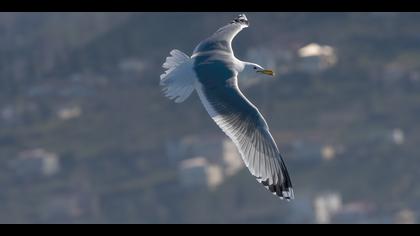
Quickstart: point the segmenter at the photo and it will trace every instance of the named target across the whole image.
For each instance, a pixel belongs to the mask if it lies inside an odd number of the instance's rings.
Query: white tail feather
[[[166,69],[165,73],[160,76],[160,85],[164,87],[163,89],[164,95],[178,103],[180,103],[186,100],[194,90],[194,82],[195,76],[193,70],[193,64],[192,60],[189,56],[182,52],[175,49],[170,52],[170,56],[167,57],[165,63],[161,66]]]

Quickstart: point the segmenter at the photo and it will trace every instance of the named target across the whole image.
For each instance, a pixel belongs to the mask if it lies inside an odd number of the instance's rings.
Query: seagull
[[[228,24],[219,29],[209,37],[198,44],[190,56],[176,49],[172,50],[162,66],[166,71],[160,76],[160,85],[165,96],[177,103],[185,101],[192,93],[196,91],[204,107],[210,116],[221,129],[235,144],[246,166],[259,183],[279,198],[289,200],[294,199],[294,193],[290,177],[284,161],[272,136],[269,132],[269,128],[264,118],[259,111],[243,94],[238,86],[238,78],[251,77],[274,77],[274,72],[254,63],[242,61],[235,57],[231,44],[236,35],[245,28],[249,27],[249,22],[245,14],[241,14]]]

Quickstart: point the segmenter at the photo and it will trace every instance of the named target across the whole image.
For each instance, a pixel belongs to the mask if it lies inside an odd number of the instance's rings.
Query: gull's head
[[[275,73],[271,70],[270,69],[266,69],[259,65],[254,63],[245,63],[245,65],[244,69],[241,74],[245,77],[251,77],[255,78],[266,77],[274,77]]]

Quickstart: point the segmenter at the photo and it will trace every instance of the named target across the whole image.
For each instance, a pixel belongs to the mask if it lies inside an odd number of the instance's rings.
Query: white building
[[[224,163],[225,171],[224,171],[227,176],[231,176],[235,174],[243,168],[244,168],[244,163],[239,153],[235,144],[231,141],[227,139],[226,138],[223,142],[223,148],[224,152],[223,159]]]
[[[211,188],[219,185],[223,180],[223,178],[235,175],[239,171],[245,167],[244,163],[236,147],[232,141],[223,135],[212,136],[211,134],[207,136],[190,136],[176,142],[169,143],[167,147],[167,156],[174,165],[178,165],[181,182],[184,186],[205,185]]]
[[[209,164],[205,157],[196,157],[195,158],[187,159],[182,161],[179,166],[179,175],[181,184],[185,187],[195,187],[206,186],[212,188],[216,187],[222,182],[223,178],[222,168],[220,166]]]
[[[167,146],[167,155],[172,163],[176,164],[183,160],[199,156],[204,157],[209,163],[221,166],[224,174],[230,176],[235,174],[245,166],[235,145],[229,138],[223,135],[205,135],[201,136],[189,136],[177,141],[169,142]]]
[[[61,120],[68,120],[77,118],[81,116],[82,114],[82,109],[78,106],[71,106],[69,107],[63,107],[58,110],[57,115]]]
[[[13,169],[18,176],[26,177],[39,176],[52,176],[56,174],[60,171],[60,163],[58,155],[54,153],[47,151],[43,149],[35,149],[31,150],[27,150],[22,152],[14,159],[10,163],[10,168]]]
[[[298,66],[298,70],[309,73],[316,73],[324,70],[329,68],[333,66],[337,63],[337,57],[334,48],[330,46],[324,45],[320,45],[315,43],[311,43],[299,49],[298,52],[299,59]]]
[[[330,145],[326,145],[321,149],[321,153],[323,160],[328,161],[329,161],[335,158],[336,156],[336,150],[334,146]]]
[[[326,224],[331,223],[331,221],[334,215],[335,214],[341,210],[342,206],[342,202],[341,195],[337,193],[325,193],[327,194],[322,194],[316,197],[314,201],[315,217],[316,222],[319,224]]]
[[[339,223],[360,223],[372,221],[373,223],[381,219],[374,216],[375,211],[375,207],[372,203],[364,201],[352,202],[347,203],[343,203],[342,197],[340,193],[332,192],[327,192],[317,196],[314,200],[315,219],[316,223],[322,224]]]
[[[400,129],[394,129],[392,132],[391,137],[394,144],[399,145],[403,145],[405,141],[405,137],[404,132]]]

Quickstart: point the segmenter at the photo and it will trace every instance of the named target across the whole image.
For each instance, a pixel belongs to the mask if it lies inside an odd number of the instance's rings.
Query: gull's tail
[[[170,56],[167,57],[165,63],[161,66],[166,69],[165,73],[160,76],[160,85],[164,87],[163,91],[166,96],[171,99],[178,103],[185,101],[191,94],[194,90],[194,78],[195,78],[192,66],[193,66],[193,61],[189,56],[182,52],[175,49],[170,52]]]

